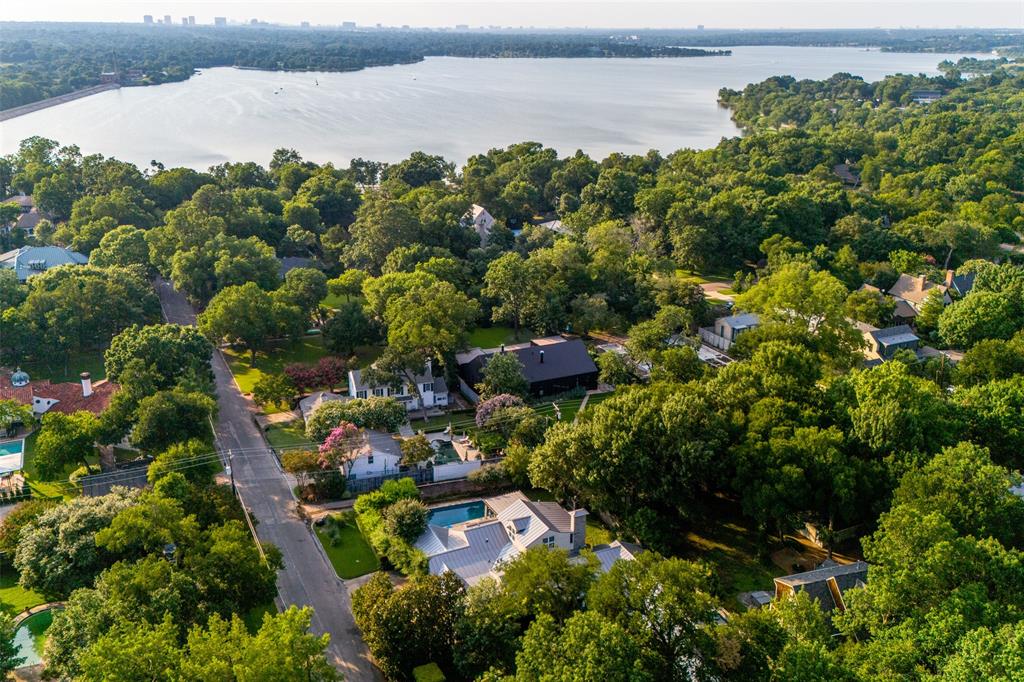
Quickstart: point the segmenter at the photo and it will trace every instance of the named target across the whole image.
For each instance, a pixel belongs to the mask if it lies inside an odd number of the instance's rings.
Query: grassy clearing
[[[266,438],[272,447],[279,448],[313,447],[313,442],[306,438],[303,421],[300,419],[287,424],[276,424],[269,427],[266,432]]]
[[[763,560],[759,555],[766,549],[764,540],[758,533],[750,520],[743,517],[734,503],[717,499],[712,502],[707,519],[687,534],[685,541],[687,546],[684,552],[687,558],[702,559],[711,563],[719,577],[724,594],[734,608],[744,608],[735,598],[740,592],[773,589],[773,578],[785,573],[768,559],[766,551]]]
[[[502,343],[509,344],[524,340],[528,337],[528,333],[522,329],[520,332],[520,337],[517,341],[514,329],[510,327],[500,326],[493,327],[479,327],[473,330],[469,336],[469,343],[470,347],[491,348],[499,347]]]
[[[257,354],[255,367],[251,366],[249,353],[242,349],[225,349],[224,353],[235,379],[243,393],[252,393],[255,384],[266,374],[280,373],[286,365],[293,363],[314,364],[322,357],[330,354],[323,344],[323,339],[319,335],[306,337],[295,342],[279,344]],[[378,357],[382,348],[367,346],[357,348],[355,354],[360,366],[367,365]]]
[[[55,358],[45,361],[38,361],[23,365],[23,369],[29,374],[33,381],[39,381],[48,380],[55,383],[80,381],[80,373],[89,372],[94,382],[106,378],[103,356],[103,351],[93,351],[88,353],[72,354],[65,363],[64,358]]]
[[[316,527],[316,533],[328,557],[338,576],[343,579],[352,579],[378,570],[380,566],[378,559],[357,525],[354,512],[348,511],[333,516],[334,521],[329,520],[325,525]]]
[[[27,609],[46,602],[47,601],[40,593],[22,588],[18,583],[18,575],[13,568],[3,567],[0,570],[0,609],[12,615],[19,613]]]

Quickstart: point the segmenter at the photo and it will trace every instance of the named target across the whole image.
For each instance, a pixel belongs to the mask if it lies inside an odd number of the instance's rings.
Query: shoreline
[[[78,90],[24,105],[0,111],[0,123],[12,119],[44,109],[63,104],[92,95],[120,88],[120,83],[106,83]]]

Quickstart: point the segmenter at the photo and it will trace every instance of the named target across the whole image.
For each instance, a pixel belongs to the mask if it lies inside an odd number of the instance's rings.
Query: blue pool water
[[[428,520],[428,524],[449,527],[464,522],[481,518],[485,515],[485,509],[483,501],[476,501],[455,505],[441,507],[431,510]]]
[[[24,441],[22,440],[18,440],[16,441],[12,441],[0,443],[0,456],[22,454]]]

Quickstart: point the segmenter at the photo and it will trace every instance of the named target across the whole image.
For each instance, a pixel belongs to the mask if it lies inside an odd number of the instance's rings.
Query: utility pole
[[[233,461],[233,454],[229,449],[228,454],[228,464],[226,468],[226,473],[229,475],[233,494],[237,497],[238,496],[237,489],[235,483],[234,474],[232,465]]]

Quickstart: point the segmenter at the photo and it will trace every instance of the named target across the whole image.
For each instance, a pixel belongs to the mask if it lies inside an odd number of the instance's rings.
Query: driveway
[[[312,629],[316,634],[328,633],[331,641],[325,654],[344,675],[347,682],[367,682],[382,679],[370,660],[368,651],[356,627],[351,613],[349,592],[334,572],[305,522],[298,517],[290,484],[253,421],[255,411],[250,402],[239,393],[227,364],[220,352],[215,353],[212,361],[219,412],[215,427],[216,440],[221,452],[232,452],[232,467],[240,498],[256,519],[259,538],[278,547],[283,554],[285,567],[278,575],[278,606],[282,608],[292,605],[314,607]],[[170,322],[186,325],[195,324],[195,313],[188,301],[166,281],[158,278],[156,285],[165,319]]]
[[[721,282],[705,282],[699,285],[704,292],[706,297],[710,299],[716,299],[722,301],[733,301],[733,295],[724,293],[722,290],[731,289],[733,283]]]

